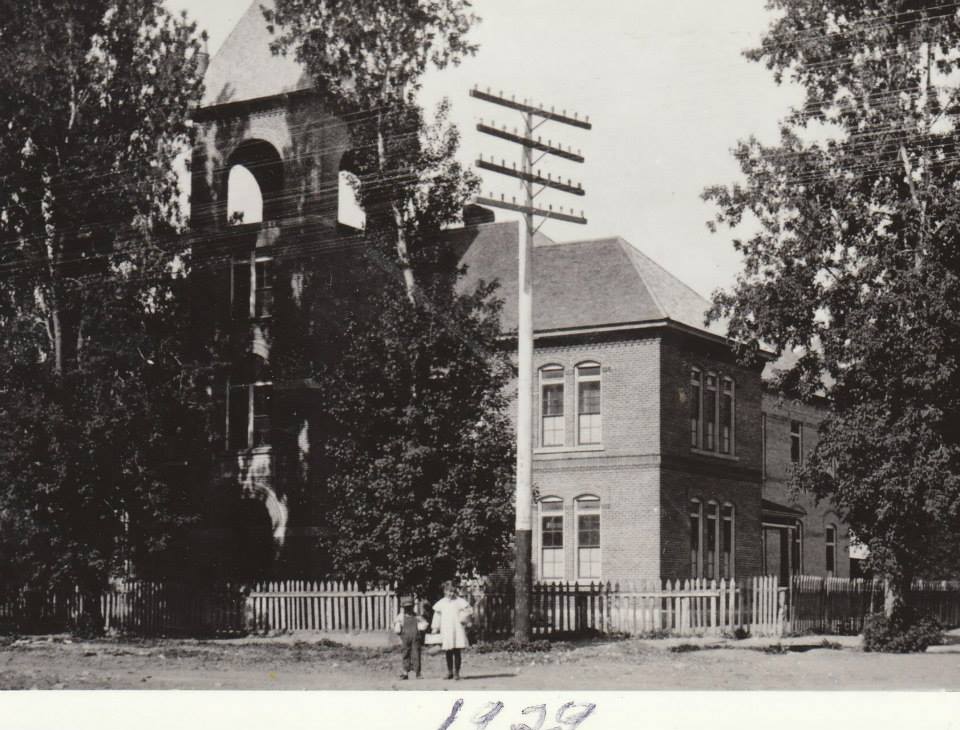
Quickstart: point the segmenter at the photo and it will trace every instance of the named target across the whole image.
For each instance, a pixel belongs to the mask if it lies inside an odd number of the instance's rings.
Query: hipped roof
[[[704,324],[705,314],[710,305],[707,300],[622,238],[614,237],[559,243],[538,235],[534,249],[534,330],[540,332],[606,327],[668,320],[714,335],[722,334],[717,326]],[[521,230],[518,222],[503,222],[470,227],[449,233],[465,251],[461,260],[468,268],[462,286],[471,288],[481,281],[499,280],[498,296],[504,300],[502,327],[507,332],[517,329],[518,243]]]

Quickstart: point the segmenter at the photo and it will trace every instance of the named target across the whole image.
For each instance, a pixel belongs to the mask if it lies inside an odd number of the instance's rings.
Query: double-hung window
[[[702,559],[701,544],[702,532],[703,510],[700,500],[695,499],[690,501],[690,513],[689,517],[690,533],[690,578],[696,578],[701,576]]]
[[[552,498],[546,498],[540,502],[541,522],[541,578],[546,580],[561,579],[565,578],[564,551],[563,502],[559,499]]]
[[[790,446],[791,462],[798,465],[802,465],[803,455],[803,424],[799,421],[790,421]]]
[[[702,392],[702,372],[697,368],[692,368],[690,382],[690,426],[691,446],[694,448],[699,448],[701,444],[702,402],[701,396]]]
[[[727,454],[733,454],[734,414],[734,381],[728,377],[723,377],[721,381],[721,389],[719,409],[719,419],[720,453]]]
[[[228,390],[228,449],[239,450],[267,446],[271,441],[271,416],[272,386],[269,371],[262,359],[254,356],[252,365],[237,372],[231,380]]]
[[[600,500],[596,497],[582,497],[577,499],[575,506],[577,529],[577,577],[581,579],[599,579],[601,575],[601,550],[600,533],[601,527]]]
[[[717,396],[717,377],[715,373],[707,373],[705,380],[705,391],[703,401],[704,425],[703,448],[708,451],[716,451],[716,418]]]
[[[577,366],[577,402],[578,444],[600,444],[602,440],[601,397],[601,366],[596,363],[585,363]]]
[[[826,526],[825,534],[826,554],[826,569],[827,573],[832,575],[836,570],[836,540],[837,530],[836,526],[831,524]]]
[[[540,370],[541,406],[541,426],[540,442],[543,447],[563,446],[565,441],[564,399],[564,369],[560,366],[546,366]]]
[[[231,302],[233,317],[240,320],[249,319],[260,319],[270,317],[273,311],[273,262],[271,258],[253,253],[234,259],[232,269]]]

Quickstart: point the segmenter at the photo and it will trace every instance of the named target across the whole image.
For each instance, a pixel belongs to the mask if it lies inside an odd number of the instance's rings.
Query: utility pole
[[[536,207],[536,198],[547,188],[583,197],[584,191],[581,185],[544,175],[534,167],[548,154],[578,163],[585,162],[580,153],[533,135],[545,122],[556,122],[587,130],[592,128],[588,117],[568,116],[565,109],[560,113],[510,98],[474,87],[469,93],[472,97],[520,112],[523,119],[522,134],[479,121],[477,131],[522,146],[521,166],[518,171],[515,163],[508,167],[504,161],[485,160],[481,154],[476,164],[479,168],[521,180],[523,194],[521,203],[514,198],[477,197],[477,204],[523,213],[526,234],[519,243],[518,270],[518,392],[516,460],[515,609],[514,635],[517,640],[525,641],[530,639],[530,610],[533,506],[532,481],[533,436],[532,431],[533,369],[533,243],[535,234],[547,219],[586,224],[582,210],[578,216],[571,210]],[[536,226],[534,218],[542,218]],[[534,152],[541,153],[534,159]]]

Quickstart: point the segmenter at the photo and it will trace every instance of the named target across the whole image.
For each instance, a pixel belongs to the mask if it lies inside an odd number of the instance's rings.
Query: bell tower
[[[292,57],[274,56],[269,47],[273,39],[261,10],[266,0],[255,0],[207,67],[203,101],[193,115],[196,133],[191,166],[191,225],[197,299],[210,302],[198,306],[198,326],[228,345],[229,372],[214,388],[223,416],[223,456],[213,489],[224,499],[243,502],[233,513],[250,517],[239,527],[216,514],[238,545],[249,545],[250,556],[238,559],[241,567],[263,574],[281,553],[288,554],[291,533],[303,534],[308,526],[292,507],[309,489],[311,423],[318,412],[308,388],[310,362],[293,365],[301,339],[288,323],[304,319],[300,306],[305,287],[321,295],[342,260],[342,244],[358,237],[359,230],[338,224],[341,170],[349,161],[350,140],[347,125],[326,108],[310,77]],[[284,372],[278,373],[278,360],[284,361]]]

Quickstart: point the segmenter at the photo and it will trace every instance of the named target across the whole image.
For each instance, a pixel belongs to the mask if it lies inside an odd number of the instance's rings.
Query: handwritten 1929
[[[546,704],[528,706],[521,710],[521,715],[533,717],[535,723],[531,725],[524,722],[509,725],[511,730],[574,730],[596,710],[596,704],[567,702],[558,708],[553,719],[556,724],[543,728],[548,716],[548,708]],[[473,716],[469,722],[476,726],[476,730],[486,730],[487,726],[504,710],[504,702],[496,701],[487,703],[484,709]],[[448,716],[438,730],[449,730],[460,716],[465,701],[461,698],[455,701]]]

